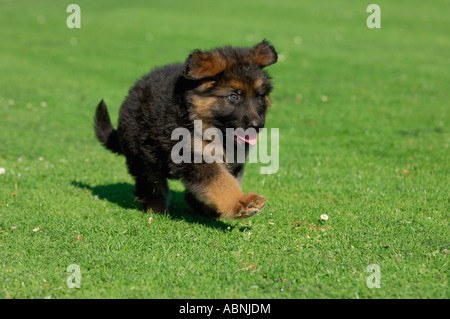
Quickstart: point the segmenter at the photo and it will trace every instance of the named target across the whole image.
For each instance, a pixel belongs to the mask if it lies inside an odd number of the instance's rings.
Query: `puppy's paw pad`
[[[265,198],[255,193],[250,192],[246,194],[245,194],[239,202],[237,206],[236,217],[237,218],[247,218],[252,216],[264,208],[266,202]]]

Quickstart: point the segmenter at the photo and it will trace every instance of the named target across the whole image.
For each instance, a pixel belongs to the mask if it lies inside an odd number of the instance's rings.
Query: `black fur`
[[[97,108],[95,117],[95,121],[94,126],[96,135],[99,141],[108,149],[114,152],[119,154],[123,154],[120,147],[117,131],[113,127],[105,104],[102,99]]]

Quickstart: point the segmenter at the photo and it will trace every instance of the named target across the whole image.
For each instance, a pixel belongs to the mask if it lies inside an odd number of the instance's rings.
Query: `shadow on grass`
[[[430,128],[422,128],[407,130],[402,130],[398,131],[398,134],[402,135],[407,136],[417,137],[426,134],[430,134],[434,133],[438,134],[442,134],[446,132],[446,130],[440,127],[432,127]]]
[[[104,199],[125,209],[129,209],[142,211],[143,209],[142,205],[134,199],[134,185],[127,183],[121,183],[102,185],[93,186],[77,181],[72,181],[72,185],[80,189],[89,190],[92,194],[100,199]],[[215,219],[214,218],[202,216],[194,213],[190,207],[184,202],[184,191],[172,191],[171,189],[170,210],[169,218],[176,220],[183,220],[187,222],[200,224],[225,231],[229,231],[228,227],[234,228],[234,226]]]

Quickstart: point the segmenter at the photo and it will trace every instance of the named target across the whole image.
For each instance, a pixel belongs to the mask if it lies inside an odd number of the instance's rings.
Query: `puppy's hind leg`
[[[141,161],[131,156],[127,156],[127,164],[129,173],[135,178],[135,197],[138,202],[142,203],[144,212],[146,212],[150,209],[158,213],[168,212],[169,190],[166,178],[149,169],[149,164],[145,164]]]
[[[143,206],[144,212],[146,212],[150,209],[157,213],[168,212],[169,190],[166,179],[157,179],[145,177],[136,177],[136,189],[135,194],[137,201],[141,202]]]

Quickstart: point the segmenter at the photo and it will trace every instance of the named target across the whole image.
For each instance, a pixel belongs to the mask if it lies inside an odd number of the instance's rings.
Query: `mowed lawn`
[[[23,1],[0,1],[0,167],[5,169],[0,176],[0,298],[448,298],[450,234],[449,227],[449,160],[450,6],[448,1],[377,1],[381,9],[381,29],[369,29],[366,24],[368,2],[354,1],[131,1],[77,1],[81,8],[81,29],[69,29],[66,25],[68,1]],[[183,201],[183,185],[172,180],[172,215],[143,214],[139,203],[133,201],[134,183],[127,173],[124,159],[103,149],[93,135],[93,117],[96,104],[104,98],[115,125],[119,108],[133,82],[156,66],[184,60],[194,48],[207,49],[227,44],[252,46],[266,37],[279,51],[279,63],[267,68],[274,82],[273,103],[267,119],[267,129],[279,128],[279,171],[275,174],[260,174],[261,163],[247,165],[243,190],[258,192],[268,199],[264,212],[242,221],[219,221],[195,216]],[[68,288],[68,265],[79,265],[81,288]],[[371,288],[375,280],[373,275],[379,275],[380,288]],[[379,272],[367,272],[372,264],[378,265]],[[328,215],[328,221],[319,221],[322,214]]]

